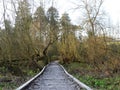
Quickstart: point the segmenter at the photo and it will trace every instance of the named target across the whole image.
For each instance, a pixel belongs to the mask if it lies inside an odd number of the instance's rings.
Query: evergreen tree
[[[4,22],[5,26],[6,33],[9,34],[10,34],[12,29],[11,22],[10,21],[6,19]]]
[[[14,26],[19,28],[20,26],[20,28],[23,27],[23,29],[27,29],[25,30],[29,29],[29,26],[31,21],[31,17],[30,8],[29,9],[30,3],[29,5],[28,0],[22,0],[24,1],[20,1],[18,4],[18,9],[16,15],[17,15],[16,18],[15,23],[16,25]]]
[[[46,35],[44,35],[46,31],[47,21],[47,20],[44,9],[41,5],[40,7],[38,7],[34,15],[34,26],[37,27],[37,33],[39,33],[40,40],[41,40],[46,37],[44,36]]]
[[[62,31],[60,32],[62,33],[61,36],[61,42],[59,42],[58,47],[58,51],[59,51],[64,63],[67,63],[71,61],[76,61],[74,60],[78,59],[79,55],[78,54],[78,50],[79,44],[77,39],[75,35],[75,28],[72,27],[76,25],[71,25],[73,24],[69,21],[71,21],[69,15],[67,13],[63,13],[65,14],[62,14],[61,21],[60,22],[62,30],[61,28]]]
[[[65,14],[62,14],[61,21],[62,28],[66,30],[70,27],[71,23],[70,20],[71,22],[69,15],[67,13],[63,13]]]
[[[71,29],[71,24],[70,20],[71,22],[69,15],[67,13],[63,13],[65,14],[62,14],[61,21],[62,33],[66,38],[66,35],[68,35]]]
[[[51,6],[48,10],[47,13],[47,17],[49,24],[50,28],[49,26],[50,30],[50,34],[51,32],[50,37],[52,35],[53,38],[57,38],[58,36],[58,32],[59,34],[58,29],[59,29],[58,24],[58,19],[59,15],[57,9],[55,7]]]
[[[28,58],[33,52],[33,48],[32,44],[33,46],[32,42],[33,44],[30,34],[30,27],[32,19],[31,16],[30,9],[30,5],[28,1],[29,0],[20,0],[22,1],[18,2],[18,7],[16,15],[17,15],[15,21],[15,32],[16,38],[18,42],[19,46],[19,49],[21,49],[20,52],[21,50],[21,54],[20,54],[22,58]],[[23,52],[24,54],[25,55],[22,54]]]
[[[40,7],[38,7],[34,15],[34,20],[42,23],[43,22],[45,22],[46,18],[44,9],[41,5]]]

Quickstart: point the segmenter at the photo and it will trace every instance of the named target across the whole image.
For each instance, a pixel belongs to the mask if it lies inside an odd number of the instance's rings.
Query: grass
[[[9,75],[9,72],[6,73],[5,75],[0,73],[0,80],[4,78],[4,80],[7,80],[9,79],[13,81],[8,82],[7,81],[2,81],[2,82],[0,82],[0,90],[13,90],[25,82],[26,80],[29,80],[31,77],[33,77],[34,75],[36,75],[36,72],[32,70],[26,70],[26,72],[27,74],[26,73],[24,79],[23,78],[22,76],[13,76],[13,75]],[[3,72],[5,68],[4,69],[2,68],[3,69]],[[26,77],[26,78],[25,78]],[[23,79],[23,80],[22,79]],[[24,79],[25,79],[25,80]],[[24,81],[23,81],[24,80]]]
[[[17,85],[14,83],[0,83],[0,90],[11,90],[15,89]]]
[[[120,84],[119,80],[120,82],[120,77],[106,78],[98,78],[90,76],[74,76],[77,78],[82,82],[88,85],[93,88],[96,88],[98,90],[120,90]]]
[[[97,72],[98,71],[94,72],[94,68],[91,66],[87,64],[83,63],[79,63],[75,62],[76,63],[71,63],[67,65],[64,65],[67,71],[78,79],[82,82],[89,86],[95,90],[120,90],[120,76],[118,75],[113,75],[113,77],[99,77],[99,73]],[[14,82],[2,82],[4,83],[0,83],[0,90],[12,90],[16,88],[17,88],[18,85]],[[31,77],[35,75],[36,73],[34,71],[30,70],[27,71],[27,76],[31,76]],[[1,75],[0,73],[0,78],[3,77],[2,73]]]
[[[89,65],[81,63],[72,63],[70,64],[66,66],[65,66],[68,72],[74,76],[82,82],[84,83],[92,88],[94,88],[96,90],[120,90],[120,76],[118,75],[113,75],[113,77],[100,77],[97,71],[95,73],[93,70],[94,68]]]

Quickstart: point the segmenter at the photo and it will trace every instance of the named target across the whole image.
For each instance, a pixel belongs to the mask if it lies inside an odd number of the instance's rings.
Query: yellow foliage
[[[62,57],[62,59],[67,58],[65,59],[72,60],[76,58],[78,58],[79,54],[78,51],[79,43],[75,36],[72,34],[68,34],[70,35],[67,35],[65,39],[62,39],[62,41],[58,43],[58,50],[60,54]]]
[[[87,55],[89,60],[92,62],[93,61],[94,62],[95,61],[99,62],[98,61],[101,57],[105,55],[106,51],[106,46],[104,41],[103,38],[97,37],[92,37],[88,38],[85,42],[84,45],[87,51]]]

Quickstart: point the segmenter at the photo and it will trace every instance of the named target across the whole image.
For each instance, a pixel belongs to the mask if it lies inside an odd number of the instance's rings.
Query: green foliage
[[[119,90],[120,88],[120,77],[119,75],[115,75],[112,77],[101,77],[101,74],[97,74],[100,72],[98,71],[93,71],[94,69],[94,67],[92,67],[89,65],[85,63],[80,63],[74,62],[76,63],[71,63],[66,66],[65,64],[65,66],[69,72],[70,73],[82,82],[89,86],[95,90]]]
[[[89,76],[85,76],[87,77],[82,77],[78,78],[81,79],[79,80],[87,84],[88,85],[93,86],[91,87],[97,88],[101,87],[102,88],[106,88],[107,85],[106,80],[107,79],[104,79],[100,80],[102,79],[97,79],[93,77]]]
[[[4,67],[0,67],[0,73],[4,74],[9,71],[8,70],[7,68],[3,66]]]
[[[11,90],[15,88],[16,88],[17,85],[14,83],[0,83],[0,90]]]
[[[49,28],[48,33],[49,31],[49,37],[51,41],[53,41],[57,39],[58,38],[59,30],[59,26],[58,22],[59,14],[56,8],[52,6],[48,9],[47,13],[46,17],[47,15],[47,17]]]
[[[105,90],[114,90],[112,89],[117,90],[119,90],[120,89],[119,85],[120,85],[119,79],[120,81],[120,77],[117,77],[117,80],[114,76],[114,78],[110,77],[112,78],[97,78],[90,76],[81,76],[77,78],[79,79],[79,80],[85,83],[90,86],[99,90],[102,90],[100,89]],[[116,85],[116,83],[117,83],[117,84]]]
[[[29,23],[31,20],[30,7],[29,9],[30,3],[29,5],[28,0],[23,0],[25,1],[19,1],[18,5],[18,9],[16,14],[17,14],[16,18],[15,22],[16,21],[15,25],[16,23],[16,27],[24,27],[22,28],[25,29],[29,29],[27,28]],[[18,29],[20,28],[16,28]]]
[[[71,30],[71,24],[69,15],[67,13],[63,13],[65,14],[62,14],[61,21],[62,28],[63,30],[63,34],[65,34],[65,35],[69,33]]]
[[[36,74],[33,70],[29,70],[27,73],[28,76],[34,76]]]
[[[50,23],[50,24],[54,26],[58,20],[59,14],[56,8],[52,6],[48,9],[47,14],[47,18]]]
[[[110,76],[115,73],[119,73],[120,69],[119,57],[120,51],[120,46],[118,41],[116,45],[114,42],[116,40],[105,36],[99,35],[99,31],[101,32],[104,27],[102,27],[103,25],[99,20],[99,11],[103,0],[99,3],[99,1],[93,0],[92,6],[96,6],[95,8],[91,8],[91,4],[90,6],[88,1],[83,3],[86,7],[86,16],[83,21],[80,28],[79,29],[77,25],[73,25],[69,16],[69,14],[65,13],[63,13],[61,18],[59,18],[59,14],[58,10],[54,7],[52,6],[48,8],[47,13],[44,7],[40,6],[36,9],[36,10],[32,17],[30,6],[28,0],[21,0],[17,3],[18,7],[16,11],[15,24],[14,26],[11,25],[11,21],[7,19],[4,20],[5,29],[0,29],[0,71],[3,75],[4,73],[9,72],[14,75],[26,75],[30,76],[35,74],[37,72],[46,64],[50,61],[57,60],[55,59],[60,59],[61,62],[68,64],[70,63],[71,67],[70,66],[68,70],[73,72],[79,72],[81,67],[82,70],[89,69],[82,73],[89,72],[89,70],[97,71],[96,70],[102,71],[101,73],[105,74],[105,72],[109,72],[107,76]],[[107,79],[100,80],[93,77],[85,77],[87,78],[82,81],[86,80],[85,82],[96,88],[101,87],[108,88],[104,86],[108,83],[105,80]],[[79,36],[77,31],[81,32],[83,30],[87,31],[87,37],[83,37],[82,34]],[[96,3],[100,4],[101,5],[97,8]],[[108,42],[109,41],[111,41],[112,39],[112,43]],[[75,62],[79,62],[80,63],[75,63]],[[83,63],[85,64],[80,64]]]
[[[118,54],[116,55],[120,54],[120,46],[119,42],[117,43],[113,42],[115,43],[109,44],[109,46],[111,50],[112,55],[113,54]]]

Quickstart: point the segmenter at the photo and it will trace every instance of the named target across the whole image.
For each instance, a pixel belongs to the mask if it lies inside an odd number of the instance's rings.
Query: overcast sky
[[[104,7],[105,5],[106,12],[108,12],[111,17],[111,19],[115,22],[116,22],[120,21],[120,0],[105,0]]]
[[[53,0],[57,3],[54,3],[55,7],[58,9],[59,9],[60,14],[65,13],[63,12],[68,12],[72,20],[72,22],[76,23],[80,22],[78,20],[80,16],[81,15],[77,12],[79,11],[76,11],[70,8],[74,8],[74,5],[71,3],[75,1],[76,0]],[[120,0],[104,0],[103,6],[105,11],[108,15],[109,17],[110,15],[111,21],[113,21],[114,25],[115,23],[120,21]],[[38,0],[33,0],[36,1]]]
[[[75,1],[73,0],[53,0],[55,1],[54,5],[59,11],[60,15],[65,12],[68,12],[73,23],[78,23],[79,21],[78,22],[80,15],[78,12],[79,11],[75,11],[72,9],[70,9],[74,7],[74,6],[71,2]],[[113,19],[113,23],[119,22],[120,20],[120,0],[104,0],[104,4],[102,5],[104,5],[104,9],[106,12],[111,18],[112,21]],[[0,1],[0,10],[1,8],[0,15],[0,24],[2,20],[3,19],[2,14],[3,14],[2,3],[3,0],[1,0]],[[37,3],[36,8],[38,4],[39,6],[39,1],[41,0],[30,0],[32,3],[32,1],[36,3],[36,5]],[[11,8],[10,5],[7,4],[7,9],[10,9]],[[5,1],[10,2],[10,0],[4,0]],[[48,7],[52,4],[48,3]],[[14,17],[14,15],[10,16],[13,17]],[[17,0],[12,0],[15,1]]]
[[[104,2],[103,6],[105,11],[108,15],[109,17],[110,15],[110,17],[114,24],[115,23],[120,21],[120,0],[104,0]],[[69,7],[72,6],[69,1],[70,0],[58,0],[59,4],[59,6],[61,6],[60,12],[62,12],[63,14],[64,11],[70,10],[69,13],[70,11],[71,15],[70,13],[71,18],[74,22],[78,22],[77,21],[79,17],[79,14],[76,14],[79,12],[73,12],[73,11],[69,9],[71,8]],[[68,2],[70,3],[66,5],[65,3],[68,3]],[[62,3],[63,1],[64,3]]]

